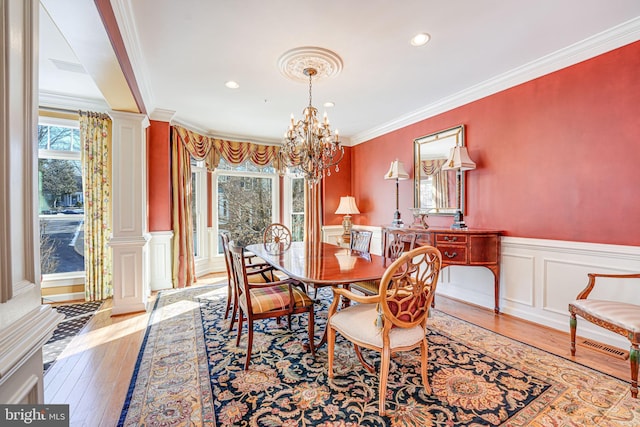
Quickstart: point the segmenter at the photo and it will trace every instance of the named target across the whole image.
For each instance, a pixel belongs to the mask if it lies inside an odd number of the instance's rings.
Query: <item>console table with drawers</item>
[[[402,230],[408,232],[414,232],[417,236],[416,245],[430,245],[439,249],[442,255],[442,268],[454,265],[461,266],[480,266],[485,267],[492,271],[494,276],[494,312],[499,315],[500,279],[500,239],[501,231],[497,230],[473,229],[423,228],[413,227],[403,227],[383,226],[382,231],[382,248],[386,247],[387,231]]]

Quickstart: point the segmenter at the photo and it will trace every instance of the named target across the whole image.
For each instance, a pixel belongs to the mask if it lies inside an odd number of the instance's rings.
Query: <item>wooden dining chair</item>
[[[263,234],[263,242],[265,249],[271,253],[278,253],[288,249],[291,245],[292,239],[291,231],[285,225],[278,223],[273,223],[267,226]]]
[[[373,235],[372,231],[364,230],[356,230],[352,229],[350,236],[350,249],[365,253],[369,253],[372,236]]]
[[[405,252],[413,250],[416,242],[417,234],[413,232],[409,232],[404,230],[396,230],[388,232],[386,240],[386,245],[383,251],[384,263],[385,266],[396,260]],[[374,295],[378,294],[380,284],[380,280],[371,280],[365,281],[355,282],[349,285],[349,288],[357,290],[367,295]]]
[[[314,332],[314,302],[298,285],[297,280],[289,279],[264,283],[252,283],[248,280],[243,247],[237,245],[232,241],[229,245],[232,256],[233,270],[235,275],[238,306],[238,328],[236,346],[240,344],[244,320],[247,320],[248,338],[246,359],[244,369],[248,370],[251,357],[253,338],[253,325],[256,320],[268,318],[279,318],[283,316],[289,317],[293,314],[308,313],[309,318],[308,325],[309,347],[315,358]]]
[[[596,325],[623,336],[630,341],[630,351],[629,355],[631,375],[631,384],[630,389],[632,398],[638,398],[638,376],[640,353],[640,306],[622,301],[615,301],[596,299],[588,299],[596,284],[597,278],[605,279],[640,279],[640,274],[598,274],[590,273],[587,285],[577,296],[575,301],[570,302],[568,307],[570,315],[570,347],[571,355],[575,356],[576,348],[577,315]]]
[[[334,358],[336,331],[354,344],[358,358],[367,370],[375,372],[374,368],[363,360],[358,348],[364,347],[381,353],[379,380],[379,415],[385,416],[385,400],[391,353],[406,351],[419,347],[421,351],[421,374],[426,393],[431,393],[428,375],[428,347],[426,326],[428,314],[436,288],[441,265],[441,255],[438,249],[430,246],[422,246],[403,254],[387,268],[381,280],[382,284],[379,295],[367,296],[357,294],[343,288],[333,287],[334,297],[328,313],[328,378],[334,378]],[[338,310],[341,296],[357,303]]]
[[[229,332],[233,329],[238,310],[238,306],[235,276],[233,272],[233,264],[229,244],[230,237],[228,232],[221,231],[220,236],[227,273],[227,299],[224,318],[226,319],[231,311],[231,320],[229,326]],[[271,282],[279,279],[274,275],[275,268],[266,263],[259,263],[255,262],[251,263],[246,262],[256,258],[255,255],[245,251],[244,255],[247,272],[247,277],[250,282],[259,283]]]

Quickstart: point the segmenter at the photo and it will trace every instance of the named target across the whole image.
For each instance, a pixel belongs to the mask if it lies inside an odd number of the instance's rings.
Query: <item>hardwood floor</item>
[[[80,334],[74,340],[44,376],[45,394],[45,403],[70,403],[70,426],[116,426],[123,405],[149,318],[149,313],[141,313],[111,317],[111,300],[108,300]],[[579,345],[575,359],[570,357],[568,334],[530,323],[505,314],[495,316],[492,310],[439,296],[437,300],[437,309],[478,325],[596,369],[626,381],[629,377],[629,360],[622,360]],[[199,282],[202,284],[226,282],[226,275],[212,275]]]

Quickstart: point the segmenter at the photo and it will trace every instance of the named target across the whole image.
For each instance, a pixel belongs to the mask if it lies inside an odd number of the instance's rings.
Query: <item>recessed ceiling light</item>
[[[323,103],[323,106],[327,108],[331,108],[335,106],[335,103],[330,101]]]
[[[239,88],[239,84],[236,82],[232,80],[225,82],[225,86],[231,89],[235,89]]]
[[[431,36],[427,33],[419,33],[412,38],[410,42],[412,46],[422,46],[424,45],[430,40]]]

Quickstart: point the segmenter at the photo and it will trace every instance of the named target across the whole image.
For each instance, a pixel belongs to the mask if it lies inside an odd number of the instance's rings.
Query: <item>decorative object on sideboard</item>
[[[337,129],[332,132],[326,112],[322,121],[317,118],[318,111],[312,104],[312,78],[332,77],[339,73],[342,67],[342,61],[340,57],[330,50],[314,47],[304,47],[289,50],[279,60],[280,69],[285,76],[299,81],[308,76],[309,92],[309,104],[303,111],[303,118],[295,122],[293,114],[287,131],[284,136],[281,157],[286,166],[299,168],[304,174],[306,181],[310,184],[318,184],[325,174],[331,175],[331,168],[335,166],[335,172],[339,171],[338,164],[344,156],[344,149],[341,145]]]
[[[406,171],[402,162],[397,159],[395,159],[391,164],[389,171],[385,174],[384,179],[387,180],[392,180],[392,179],[396,181],[396,210],[394,214],[394,219],[391,224],[395,226],[400,226],[404,224],[401,218],[401,215],[399,209],[399,180],[405,180],[410,178],[409,174]]]
[[[342,243],[349,244],[352,225],[351,215],[356,214],[360,214],[354,196],[342,196],[339,205],[334,214],[344,215],[342,224],[343,226],[343,233],[340,239]]]
[[[476,164],[470,158],[465,146],[457,145],[451,149],[449,157],[441,169],[446,170],[456,170],[458,177],[458,184],[463,172],[468,170],[472,170],[476,168]],[[462,211],[458,209],[454,216],[454,221],[451,227],[453,229],[464,229],[468,227],[465,224]],[[458,197],[460,197],[461,192],[457,190]],[[460,201],[458,201],[458,206],[460,206]]]
[[[427,221],[428,217],[429,209],[423,208],[411,208],[412,213],[414,218],[411,227],[422,228],[426,229],[429,227]]]

